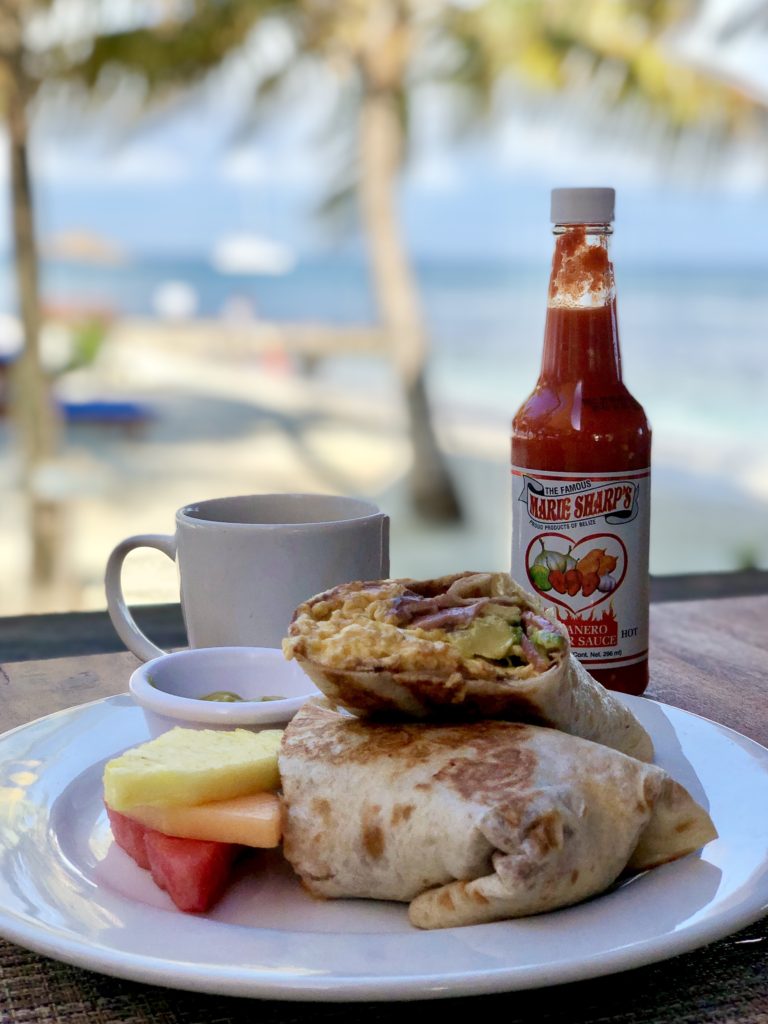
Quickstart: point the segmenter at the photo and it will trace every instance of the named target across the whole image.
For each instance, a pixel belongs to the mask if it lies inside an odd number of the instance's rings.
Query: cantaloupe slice
[[[131,809],[130,818],[144,826],[170,836],[193,839],[208,840],[260,848],[269,848],[278,846],[281,836],[281,807],[279,798],[275,794],[263,792],[242,796],[228,800],[187,807],[166,807],[136,806]]]
[[[282,734],[281,730],[250,731],[243,729],[224,731],[175,728],[153,740],[133,748],[107,763],[104,773],[105,801],[113,810],[130,814],[135,806],[189,806],[230,799],[242,795],[277,789],[279,785],[277,754]]]

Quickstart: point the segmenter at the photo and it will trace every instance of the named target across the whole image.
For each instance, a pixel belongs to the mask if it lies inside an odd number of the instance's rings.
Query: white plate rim
[[[768,854],[763,862],[759,898],[723,910],[717,917],[633,946],[604,951],[600,955],[558,967],[556,976],[545,963],[519,971],[515,967],[450,975],[427,973],[412,976],[306,977],[286,975],[276,979],[274,973],[208,965],[201,971],[200,962],[180,963],[102,948],[10,913],[0,901],[0,936],[36,952],[69,964],[120,978],[166,987],[212,994],[279,1000],[331,1002],[428,999],[487,994],[530,989],[596,978],[664,960],[696,949],[745,928],[768,912]],[[706,717],[646,698],[623,698],[635,712],[646,706],[656,706],[681,721],[694,720],[740,746],[760,762],[763,771],[768,777],[768,750],[755,741]],[[125,695],[104,698],[52,713],[0,735],[0,748],[19,735],[58,718],[62,727],[89,709],[101,706],[110,709],[135,708]],[[422,936],[444,936],[467,929],[449,929],[442,932],[417,933]],[[505,922],[474,927],[482,929],[501,929]],[[308,932],[309,940],[318,933]]]

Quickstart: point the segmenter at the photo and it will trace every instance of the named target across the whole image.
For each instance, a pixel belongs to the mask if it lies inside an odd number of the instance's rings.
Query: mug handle
[[[390,575],[390,557],[389,553],[390,533],[390,519],[388,515],[383,515],[381,525],[380,544],[381,578],[388,579]]]
[[[112,622],[116,631],[128,649],[144,662],[167,653],[150,641],[138,627],[127,605],[123,594],[121,577],[123,563],[127,555],[133,550],[139,547],[149,547],[161,551],[174,561],[176,556],[176,536],[149,534],[129,537],[118,544],[111,553],[106,566],[105,583],[108,611]]]

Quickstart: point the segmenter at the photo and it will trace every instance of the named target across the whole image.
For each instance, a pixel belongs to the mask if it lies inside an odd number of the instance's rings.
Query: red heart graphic
[[[567,535],[555,533],[540,533],[532,540],[526,552],[526,562],[529,586],[547,602],[559,605],[573,614],[579,614],[598,605],[614,596],[624,580],[627,569],[627,553],[623,541],[615,534],[592,534],[582,538],[575,544]],[[561,563],[568,557],[573,564],[566,563],[571,569],[595,548],[617,559],[616,567],[610,574],[615,581],[615,587],[607,593],[595,589],[585,597],[583,593],[583,582],[575,594],[560,590],[564,582],[552,567]],[[543,570],[538,571],[539,586],[531,573],[535,565],[546,565],[550,570],[547,579],[550,589],[542,589],[541,582]],[[546,543],[550,539],[559,543],[548,548]],[[571,577],[571,587],[575,583]]]

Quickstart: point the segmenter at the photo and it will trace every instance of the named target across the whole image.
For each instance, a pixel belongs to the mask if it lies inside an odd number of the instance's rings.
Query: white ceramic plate
[[[180,915],[144,872],[113,844],[101,802],[101,772],[106,759],[148,737],[142,712],[122,695],[52,715],[0,737],[0,933],[11,940],[52,957],[108,974],[189,990],[276,999],[355,1000],[430,998],[530,988],[598,976],[668,958],[735,931],[757,919],[768,907],[768,750],[731,731],[679,710],[635,697],[628,702],[655,739],[658,762],[709,807],[721,837],[697,854],[637,877],[584,905],[524,920],[423,933],[408,926],[404,905],[363,901],[317,902],[306,896],[279,856],[264,855],[262,869],[242,874],[213,912],[204,916]]]

